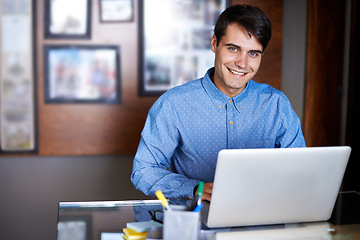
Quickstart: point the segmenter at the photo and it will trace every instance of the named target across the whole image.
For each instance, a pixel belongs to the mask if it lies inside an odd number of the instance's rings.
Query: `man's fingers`
[[[211,196],[212,192],[213,184],[212,182],[207,182],[209,183],[204,183],[203,194],[203,195],[202,199],[206,200],[210,202],[211,200]]]
[[[211,200],[211,194],[204,194],[202,198],[202,200],[205,200],[210,202]]]

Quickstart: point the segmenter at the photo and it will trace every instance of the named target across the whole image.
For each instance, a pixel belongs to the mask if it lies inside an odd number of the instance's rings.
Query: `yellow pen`
[[[161,203],[166,210],[171,211],[171,209],[167,200],[163,194],[161,190],[156,191],[155,193],[157,197],[161,202]]]

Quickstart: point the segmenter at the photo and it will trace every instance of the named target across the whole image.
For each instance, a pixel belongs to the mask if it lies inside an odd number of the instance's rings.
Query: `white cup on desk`
[[[164,240],[197,240],[199,236],[200,230],[200,213],[192,211],[186,211],[184,206],[180,206],[172,205],[170,210],[164,210],[164,223],[163,234]]]

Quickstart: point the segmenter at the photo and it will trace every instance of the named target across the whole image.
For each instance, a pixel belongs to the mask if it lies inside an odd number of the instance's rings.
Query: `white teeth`
[[[241,75],[241,76],[246,74],[244,73],[238,72],[231,69],[229,69],[231,72],[237,75]]]

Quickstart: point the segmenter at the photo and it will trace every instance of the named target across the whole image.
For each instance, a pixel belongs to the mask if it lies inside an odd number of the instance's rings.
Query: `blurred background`
[[[163,1],[149,0],[79,0],[81,11],[73,11],[74,16],[70,18],[61,15],[61,6],[75,9],[74,1],[60,0],[1,0],[0,103],[0,146],[0,239],[56,239],[57,205],[59,201],[118,200],[148,198],[131,186],[130,177],[133,157],[136,151],[147,113],[162,91],[180,83],[152,88],[145,80],[155,63],[164,66],[160,68],[159,80],[172,66],[166,66],[170,62],[175,66],[180,66],[187,71],[178,78],[185,83],[191,78],[204,76],[206,67],[212,65],[211,49],[207,45],[211,37],[212,19],[217,16],[224,3],[231,4],[245,3],[258,6],[270,17],[273,29],[272,38],[263,58],[260,70],[254,80],[267,83],[284,92],[290,100],[301,121],[306,142],[309,147],[322,146],[351,145],[353,151],[343,183],[343,190],[360,190],[358,140],[354,137],[358,130],[355,102],[359,102],[359,94],[355,94],[358,84],[359,75],[357,71],[359,48],[356,44],[359,40],[355,33],[359,31],[359,5],[356,0],[260,0],[206,1],[197,0],[181,1],[183,9],[171,12],[191,11],[190,5],[195,3],[194,13],[188,13],[194,19],[201,17],[202,9],[207,9],[206,22],[196,34],[186,31],[187,22],[181,28],[182,34],[173,30],[165,31],[164,24],[180,18],[182,14],[169,14],[168,6]],[[79,99],[47,101],[51,82],[48,52],[46,46],[76,48],[86,46],[92,49],[109,46],[116,50],[117,56],[105,57],[110,72],[102,75],[111,80],[110,89],[116,101],[103,101],[101,91],[103,85],[85,80],[84,86],[95,88],[90,100],[82,95],[76,95]],[[168,51],[169,55],[162,53],[163,60],[158,61],[157,51],[148,52],[151,56],[145,54],[150,42],[156,45],[156,37],[163,41],[165,35],[170,38],[161,45],[172,44],[181,38],[181,46],[178,55]],[[96,63],[87,67],[90,76],[96,74]],[[151,25],[145,18],[158,17]],[[53,67],[53,71],[61,72],[65,69]],[[146,36],[153,36],[152,41],[146,41]],[[92,58],[83,57],[89,61],[97,54],[91,53]],[[207,60],[202,62],[196,61],[195,57]],[[68,77],[69,87],[74,82]],[[202,3],[212,7],[202,8]],[[174,66],[172,71],[180,70]],[[145,15],[150,9],[152,14]],[[61,19],[68,19],[62,24]],[[191,63],[184,63],[189,58]],[[174,57],[167,62],[166,58]]]

